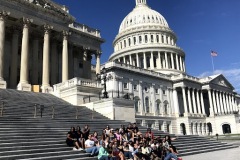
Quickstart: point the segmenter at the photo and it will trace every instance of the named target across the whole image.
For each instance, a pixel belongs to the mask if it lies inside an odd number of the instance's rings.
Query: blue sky
[[[146,0],[149,6],[163,15],[167,21],[170,27],[176,34],[178,38],[177,45],[185,51],[186,57],[186,65],[187,73],[194,76],[207,76],[213,74],[222,74],[228,78],[228,79],[240,94],[240,8],[240,0]],[[112,43],[118,32],[119,26],[124,18],[135,6],[135,0],[54,0],[55,2],[66,5],[70,9],[70,13],[75,17],[78,22],[100,30],[102,38],[106,40],[102,47],[103,54],[101,60],[102,63],[106,62],[113,51]],[[218,56],[213,58],[215,70],[213,73],[212,62],[210,54],[211,49],[218,52]]]

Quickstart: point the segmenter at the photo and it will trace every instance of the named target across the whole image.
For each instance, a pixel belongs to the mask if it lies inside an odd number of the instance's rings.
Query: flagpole
[[[214,67],[213,56],[211,55],[212,62],[213,74],[215,69]]]

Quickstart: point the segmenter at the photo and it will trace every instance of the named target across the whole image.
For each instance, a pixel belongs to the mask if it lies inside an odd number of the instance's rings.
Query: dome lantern
[[[136,0],[136,6],[141,5],[147,5],[147,0]]]

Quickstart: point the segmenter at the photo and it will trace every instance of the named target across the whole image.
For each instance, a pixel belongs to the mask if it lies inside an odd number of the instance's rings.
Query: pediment
[[[61,5],[60,5],[56,3],[51,0],[25,0],[28,1],[30,3],[34,4],[39,7],[42,7],[43,9],[50,10],[53,12],[54,12],[59,15],[63,16],[67,16],[67,17],[69,16],[68,11],[68,10],[65,6]]]
[[[208,83],[221,86],[228,88],[234,89],[234,88],[228,80],[222,75],[219,75],[215,77]]]

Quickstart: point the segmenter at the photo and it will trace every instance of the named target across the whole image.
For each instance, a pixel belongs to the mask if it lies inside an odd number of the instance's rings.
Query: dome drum
[[[129,65],[153,71],[169,74],[177,74],[185,72],[185,54],[183,50],[176,46],[177,38],[174,32],[170,29],[166,20],[161,14],[156,11],[151,9],[147,4],[146,0],[136,0],[136,5],[134,9],[124,18],[120,26],[118,35],[116,37],[113,43],[114,49],[114,53],[110,56],[109,61],[112,61],[129,64]]]

